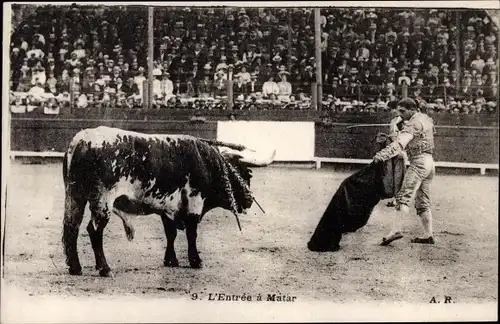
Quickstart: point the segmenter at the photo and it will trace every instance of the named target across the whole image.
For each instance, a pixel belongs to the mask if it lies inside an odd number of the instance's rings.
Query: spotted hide
[[[63,245],[70,274],[79,275],[82,271],[77,251],[77,238],[87,202],[92,215],[87,227],[96,262],[96,268],[101,276],[113,276],[103,252],[103,232],[112,214],[119,216],[123,222],[126,235],[129,240],[134,239],[134,228],[131,220],[134,215],[159,214],[162,220],[167,240],[167,246],[164,258],[164,266],[178,266],[174,245],[177,229],[186,230],[189,263],[192,268],[200,268],[202,263],[196,245],[198,223],[207,212],[218,207],[230,210],[234,213],[240,213],[251,207],[253,199],[250,189],[251,167],[265,166],[272,162],[274,152],[265,159],[258,159],[251,155],[252,151],[246,149],[236,150],[194,137],[185,135],[149,135],[113,128],[100,127],[92,129],[86,129],[76,134],[64,156],[63,175],[65,186],[65,211],[63,225]]]

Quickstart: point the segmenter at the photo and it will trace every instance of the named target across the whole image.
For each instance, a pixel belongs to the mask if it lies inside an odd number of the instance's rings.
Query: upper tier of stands
[[[452,10],[354,9],[327,8],[321,10],[322,41],[321,45],[324,103],[327,107],[340,106],[344,109],[357,109],[358,102],[376,109],[401,96],[403,81],[409,85],[408,94],[435,110],[462,112],[496,111],[498,80],[498,29],[483,10],[456,11]],[[274,102],[281,107],[307,108],[311,93],[311,85],[315,80],[314,37],[314,13],[310,8],[207,8],[157,7],[154,18],[154,92],[156,106],[167,106],[195,98],[224,98],[227,92],[227,76],[232,66],[235,99],[243,109],[264,102]],[[119,107],[141,106],[147,71],[147,8],[139,6],[39,6],[33,15],[23,20],[12,33],[10,49],[12,103],[28,105],[53,105],[73,99],[77,108],[95,105]]]

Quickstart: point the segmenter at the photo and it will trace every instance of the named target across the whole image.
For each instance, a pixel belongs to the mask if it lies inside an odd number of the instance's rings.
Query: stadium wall
[[[284,153],[276,156],[279,160],[291,162],[308,160],[312,158],[371,159],[373,155],[372,141],[377,132],[387,132],[389,127],[382,125],[359,125],[352,127],[355,123],[341,123],[325,124],[316,122],[298,122],[299,128],[293,128],[295,122],[242,122],[236,121],[231,129],[233,133],[241,125],[241,130],[235,138],[244,134],[253,139],[254,143],[268,144],[265,138],[272,138],[271,143]],[[103,125],[148,133],[182,133],[209,139],[230,139],[231,131],[222,131],[221,122],[164,121],[160,120],[150,120],[146,121],[66,119],[45,120],[26,118],[13,118],[11,122],[11,150],[25,152],[42,152],[47,151],[64,152],[71,138],[81,129]],[[463,163],[499,164],[499,127],[471,126],[452,126],[436,125],[436,161]],[[262,136],[262,129],[266,129],[266,136]],[[292,152],[295,146],[298,152]]]
[[[11,151],[27,151],[38,152],[49,151],[64,152],[73,136],[82,129],[103,126],[116,127],[146,133],[179,133],[192,135],[208,139],[216,139],[217,135],[217,123],[201,123],[185,121],[148,121],[106,120],[63,119],[49,120],[44,120],[16,118],[11,120]]]
[[[435,145],[435,161],[441,161],[463,163],[479,163],[494,164],[498,163],[499,146],[499,129],[495,127],[451,126],[436,126]],[[316,124],[315,133],[315,157],[361,159],[371,159],[374,153],[372,140],[378,132],[388,132],[388,126],[362,127],[364,126],[349,128],[348,124],[342,124],[324,125]]]
[[[372,114],[368,113],[338,113],[328,110],[313,110],[307,109],[305,110],[204,110],[200,114],[208,121],[215,121],[226,120],[229,113],[235,114],[237,120],[268,121],[319,121],[326,118],[335,123],[372,124],[386,124],[392,118],[391,112],[376,113]],[[148,110],[141,109],[132,111],[121,109],[108,109],[100,114],[93,110],[86,110],[77,110],[73,113],[63,111],[58,115],[45,114],[43,111],[35,111],[28,113],[11,113],[12,119],[43,119],[49,122],[53,120],[68,119],[91,119],[99,121],[104,120],[111,120],[115,121],[126,120],[154,120],[167,122],[168,121],[187,121],[196,114],[196,110],[188,109],[182,109]],[[450,114],[434,114],[432,117],[436,125],[484,126],[499,126],[499,119],[497,114],[493,115],[483,114],[454,115]]]

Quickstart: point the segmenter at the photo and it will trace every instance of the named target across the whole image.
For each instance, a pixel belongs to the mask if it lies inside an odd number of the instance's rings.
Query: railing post
[[[227,109],[232,111],[233,107],[233,66],[232,64],[228,66],[227,85]]]
[[[151,5],[148,9],[148,66],[148,70],[147,87],[148,91],[143,91],[147,96],[147,102],[146,100],[143,102],[148,104],[142,106],[146,108],[146,109],[150,109],[152,105],[152,93],[153,75],[154,63],[153,65],[154,59],[154,28],[153,24],[154,20],[154,9]]]
[[[73,85],[73,81],[71,78],[69,81],[69,87],[70,103],[70,113],[73,114],[74,112],[74,96]]]
[[[144,80],[143,83],[143,91],[142,95],[143,99],[143,106],[145,109],[149,109],[150,105],[150,98],[149,91],[153,90],[149,88],[150,83],[149,80]]]
[[[314,11],[315,33],[315,51],[316,73],[316,85],[317,83],[316,90],[316,102],[315,109],[317,110],[321,106],[323,94],[322,83],[322,62],[321,39],[321,31],[322,33],[320,22],[320,8],[315,8]]]
[[[318,108],[318,101],[317,88],[318,90],[317,84],[316,82],[312,82],[311,85],[311,108],[315,109],[316,111]]]

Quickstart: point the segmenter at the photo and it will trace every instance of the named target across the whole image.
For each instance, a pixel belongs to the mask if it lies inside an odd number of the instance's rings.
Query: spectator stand
[[[463,117],[475,121],[486,119],[498,120],[498,28],[484,10],[446,10],[351,8],[321,8],[321,52],[322,98],[316,98],[314,11],[308,8],[159,8],[154,10],[154,53],[152,90],[147,85],[148,65],[147,57],[148,15],[147,7],[106,6],[38,6],[20,21],[11,38],[11,111],[14,117],[37,118],[41,115],[56,118],[95,118],[139,120],[173,118],[177,110],[186,110],[207,117],[215,110],[238,110],[252,118],[252,112],[288,111],[291,119],[299,111],[318,110],[328,115],[327,120],[354,114],[362,116],[389,114],[394,99],[408,96],[416,99],[422,109],[437,119]],[[153,92],[151,110],[142,108],[149,106],[149,92]]]

